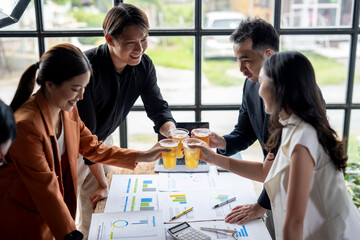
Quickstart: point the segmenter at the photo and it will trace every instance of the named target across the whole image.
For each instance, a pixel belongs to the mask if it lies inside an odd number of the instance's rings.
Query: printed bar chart
[[[186,196],[184,195],[170,195],[170,199],[171,197],[173,202],[178,202],[180,204],[184,204],[188,203],[186,201]]]
[[[141,198],[140,207],[140,211],[149,210],[154,210],[154,206],[150,206],[151,202],[152,204],[153,199],[151,198]]]
[[[156,192],[156,187],[152,187],[153,181],[151,180],[143,180],[142,191],[145,192]]]
[[[135,222],[131,224],[148,224],[148,220],[147,219],[145,220],[140,220],[139,222]]]
[[[235,237],[248,237],[248,235],[245,225],[244,226],[243,224],[241,229],[238,229],[234,228],[234,230],[238,231],[235,235]]]
[[[138,179],[136,178],[135,180],[134,193],[138,192],[137,191]]]

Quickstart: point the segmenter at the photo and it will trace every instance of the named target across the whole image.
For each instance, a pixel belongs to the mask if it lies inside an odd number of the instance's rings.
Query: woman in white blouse
[[[281,52],[273,55],[265,61],[259,77],[259,94],[265,102],[265,111],[271,115],[269,130],[270,136],[266,144],[270,152],[276,153],[275,160],[271,153],[263,163],[233,159],[214,153],[208,146],[200,146],[203,153],[203,160],[220,166],[242,176],[255,180],[265,182],[265,186],[271,202],[275,227],[276,239],[358,239],[360,235],[360,214],[347,192],[343,172],[346,166],[347,156],[345,155],[343,142],[339,141],[336,133],[330,126],[326,116],[326,111],[322,103],[316,82],[313,67],[305,56],[297,52]]]

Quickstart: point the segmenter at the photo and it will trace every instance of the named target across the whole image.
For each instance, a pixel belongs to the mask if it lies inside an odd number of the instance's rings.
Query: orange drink
[[[205,128],[195,128],[197,129],[193,129],[191,133],[192,133],[193,137],[194,137],[201,140],[205,142],[209,145],[209,136],[211,131],[209,130],[211,129]]]
[[[175,168],[176,164],[176,155],[177,149],[179,142],[178,140],[168,139],[163,139],[159,141],[161,147],[168,148],[172,150],[169,152],[162,152],[162,157],[164,168],[168,169],[172,169]]]
[[[189,137],[189,131],[187,129],[179,128],[175,128],[177,129],[173,129],[171,132],[172,139],[178,140],[179,142],[179,144],[177,150],[177,158],[182,158],[183,156],[182,148],[183,148],[182,140],[183,140]]]
[[[194,146],[199,145],[203,143],[203,141],[195,138],[188,138],[182,141],[184,147],[185,157],[185,162],[186,168],[191,169],[197,168],[201,151],[199,150],[201,149],[189,148],[189,146]]]

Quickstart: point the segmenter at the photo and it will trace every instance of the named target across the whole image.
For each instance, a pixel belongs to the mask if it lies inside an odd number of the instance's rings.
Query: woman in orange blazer
[[[94,162],[134,169],[138,162],[156,160],[162,151],[166,151],[157,144],[148,151],[140,151],[104,146],[97,139],[86,127],[79,117],[76,102],[82,99],[85,88],[89,81],[91,73],[91,67],[87,59],[79,49],[69,44],[61,44],[52,48],[41,56],[40,62],[29,66],[22,76],[16,93],[11,105],[15,113],[18,136],[8,152],[9,163],[7,168],[1,169],[0,180],[0,239],[17,239],[52,240],[54,236],[57,239],[82,239],[82,234],[77,230],[74,222],[76,207],[77,160],[79,153]],[[36,71],[38,74],[36,81],[41,87],[34,95],[30,97],[34,87]]]

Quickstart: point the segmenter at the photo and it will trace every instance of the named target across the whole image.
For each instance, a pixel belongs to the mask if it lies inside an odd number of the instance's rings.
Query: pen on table
[[[237,233],[237,231],[236,230],[224,229],[211,228],[205,227],[200,227],[200,230],[202,230],[214,232],[218,232],[233,233]]]
[[[234,197],[232,198],[227,200],[221,203],[217,204],[214,206],[213,205],[213,209],[214,209],[227,204],[236,200],[236,197]]]
[[[193,210],[193,207],[191,207],[189,208],[173,217],[168,221],[172,221],[189,212]]]

